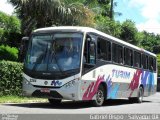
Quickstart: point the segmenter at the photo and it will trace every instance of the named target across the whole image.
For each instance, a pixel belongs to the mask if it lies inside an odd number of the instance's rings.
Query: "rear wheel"
[[[101,85],[100,85],[96,94],[96,98],[93,102],[93,105],[97,107],[102,106],[104,102],[105,98],[105,90],[103,86]]]
[[[139,89],[138,94],[136,100],[137,103],[142,103],[143,101],[144,91],[142,86],[140,86]]]
[[[131,98],[133,97],[129,98],[130,102],[132,102],[136,103],[134,102],[138,103],[142,103],[143,102],[144,90],[142,86],[140,86],[137,94],[137,97],[135,97]]]
[[[50,104],[55,105],[60,104],[62,100],[60,99],[48,99],[48,100]]]

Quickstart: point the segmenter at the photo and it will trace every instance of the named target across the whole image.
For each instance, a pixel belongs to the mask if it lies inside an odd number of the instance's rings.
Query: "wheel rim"
[[[139,101],[142,102],[143,100],[143,90],[144,89],[140,88],[139,95]]]
[[[96,100],[98,104],[102,104],[104,100],[104,98],[103,91],[101,90],[99,90],[97,91]]]

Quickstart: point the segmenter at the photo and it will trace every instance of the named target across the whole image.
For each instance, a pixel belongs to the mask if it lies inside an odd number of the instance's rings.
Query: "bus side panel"
[[[105,83],[107,87],[106,90],[108,100],[109,99],[124,98],[133,97],[137,97],[138,89],[141,84],[144,87],[145,95],[146,96],[150,95],[154,93],[155,93],[156,83],[156,73],[147,72],[139,69],[128,68],[126,67],[114,65],[105,65],[100,67],[99,67],[89,72],[82,76],[82,80],[80,90],[81,88],[81,92],[80,95],[82,98],[82,100],[93,100],[97,91],[98,87],[99,86],[101,82]]]
[[[143,71],[142,76],[143,76],[141,80],[142,81],[141,85],[142,83],[144,87],[144,96],[149,96],[155,93],[156,93],[157,89],[157,73],[150,72],[148,73],[147,71]],[[145,78],[146,76],[147,78],[148,79]]]

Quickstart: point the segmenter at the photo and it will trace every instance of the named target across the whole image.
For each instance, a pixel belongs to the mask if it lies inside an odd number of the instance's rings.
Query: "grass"
[[[47,99],[40,98],[36,98],[30,97],[31,98],[17,96],[1,96],[0,99],[0,103],[25,103],[29,102],[27,103],[40,102],[47,102]]]

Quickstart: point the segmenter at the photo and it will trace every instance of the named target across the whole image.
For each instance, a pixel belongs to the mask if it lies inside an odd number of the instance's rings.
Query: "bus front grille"
[[[49,93],[43,92],[39,91],[41,90],[37,90],[33,92],[32,95],[33,97],[37,97],[48,98],[53,98],[62,99],[63,97],[56,91],[50,91]]]

